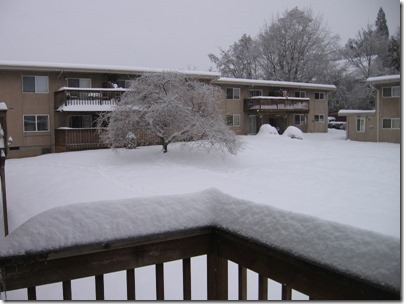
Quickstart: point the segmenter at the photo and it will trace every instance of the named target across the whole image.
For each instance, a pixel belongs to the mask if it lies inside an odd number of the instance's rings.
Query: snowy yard
[[[400,145],[384,143],[364,143],[345,140],[345,131],[330,129],[328,134],[303,134],[303,140],[292,139],[286,136],[269,135],[241,136],[246,146],[238,156],[224,155],[214,151],[208,152],[185,149],[181,144],[172,144],[168,153],[163,154],[161,146],[141,147],[134,150],[121,150],[117,153],[108,150],[88,151],[45,155],[37,157],[6,161],[7,188],[10,232],[30,218],[48,209],[75,203],[162,195],[191,193],[211,188],[215,188],[234,197],[320,218],[377,232],[398,238],[400,237]],[[52,288],[43,288],[43,293],[54,299]],[[20,298],[20,292],[9,292],[8,298]],[[83,287],[90,283],[84,280],[78,280]],[[147,287],[151,278],[140,283]],[[107,294],[106,298],[120,298],[112,294]],[[176,298],[174,290],[172,297]]]

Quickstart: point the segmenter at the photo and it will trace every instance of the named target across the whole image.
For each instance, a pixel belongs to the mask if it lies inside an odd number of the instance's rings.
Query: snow
[[[9,256],[18,256],[30,253],[50,252],[74,246],[107,242],[193,228],[212,226],[221,228],[270,246],[335,269],[341,272],[357,275],[362,278],[396,288],[400,288],[400,243],[398,239],[319,219],[313,217],[280,210],[275,208],[238,199],[213,189],[191,194],[168,196],[161,196],[143,199],[132,199],[75,204],[51,209],[32,218],[13,231],[10,236],[0,241],[0,257]]]
[[[374,114],[377,112],[374,110],[351,110],[349,109],[347,110],[343,109],[345,110],[339,110],[338,115],[339,116],[346,116],[360,114]]]
[[[212,72],[192,70],[182,70],[166,69],[146,67],[121,66],[103,65],[96,65],[63,63],[41,62],[15,61],[8,61],[0,60],[0,70],[4,69],[11,70],[32,70],[66,72],[83,72],[106,73],[138,74],[158,72],[156,73],[169,72],[176,72],[183,73],[190,77],[198,77],[202,78],[215,79],[220,77],[220,73],[216,72]]]
[[[259,136],[278,135],[279,135],[277,129],[269,124],[263,124],[260,128],[259,132],[256,134]]]
[[[283,81],[261,80],[251,79],[247,79],[233,78],[221,77],[214,82],[221,84],[227,84],[250,85],[257,85],[269,86],[288,87],[292,87],[296,89],[298,88],[313,89],[336,90],[336,86],[332,85],[312,83],[289,82]]]
[[[383,76],[371,77],[366,80],[366,82],[377,84],[378,83],[382,83],[396,81],[400,81],[401,77],[399,73],[398,75],[387,75]]]
[[[303,132],[298,128],[294,126],[290,126],[284,131],[285,132],[281,135],[289,137],[293,139],[298,139],[302,140],[303,138]]]
[[[250,97],[250,99],[267,100],[294,100],[299,101],[299,100],[303,101],[307,101],[311,100],[309,98],[293,97],[289,97],[271,96],[253,96],[255,97]]]
[[[57,223],[71,221],[78,206],[99,210],[91,217],[84,217],[83,225],[91,225],[92,220],[103,221],[103,209],[108,206],[113,213],[119,214],[130,208],[138,208],[151,202],[160,208],[154,208],[161,229],[173,224],[180,230],[191,222],[195,226],[209,223],[218,223],[229,229],[233,229],[232,223],[240,223],[240,229],[253,222],[251,236],[266,242],[276,243],[265,229],[276,229],[287,240],[275,246],[297,246],[289,249],[310,257],[310,248],[304,244],[309,241],[314,246],[320,246],[326,241],[327,246],[321,247],[319,259],[323,259],[328,255],[334,267],[346,267],[339,262],[355,258],[343,255],[374,247],[369,255],[380,253],[383,248],[377,244],[382,239],[386,241],[388,252],[383,252],[394,264],[395,245],[400,237],[400,144],[345,141],[345,131],[330,129],[328,133],[304,133],[304,140],[292,140],[285,136],[241,136],[246,148],[237,155],[226,155],[214,150],[209,153],[196,149],[186,149],[183,144],[171,144],[170,152],[163,154],[161,146],[140,147],[130,150],[123,149],[116,152],[101,150],[48,154],[37,157],[6,160],[6,171],[10,235],[26,235],[29,225],[39,226],[43,212],[57,213],[57,210],[64,210],[72,216],[59,216]],[[379,269],[363,270],[364,266],[358,260],[358,267],[352,269],[370,277],[374,271],[382,281],[393,272],[381,265],[385,261],[373,261]],[[63,245],[78,239],[89,241],[87,233],[79,232],[81,228],[74,225],[80,235],[55,235],[55,241],[65,238]],[[17,250],[20,246],[11,241],[1,240],[0,250]],[[112,229],[122,236],[138,224],[133,223],[127,228],[118,221],[113,222],[121,228]],[[335,238],[336,243],[350,250],[345,253],[335,249],[336,256],[328,245]],[[167,222],[158,209],[166,210],[176,218],[175,224]],[[316,240],[306,240],[300,231],[308,231],[312,237],[317,229],[320,237]],[[293,217],[299,219],[298,225],[276,226],[284,220],[291,222]],[[205,198],[212,197],[221,202],[219,210]],[[203,272],[206,266],[198,260],[193,269]],[[41,241],[52,247],[42,237],[31,241],[32,246]],[[146,222],[141,229],[159,229]],[[77,293],[84,299],[88,288],[83,288]],[[153,294],[149,283],[141,290]],[[344,243],[342,235],[350,235],[350,243]],[[9,291],[8,298],[21,299],[21,295],[14,295]],[[244,211],[253,206],[250,216]],[[358,229],[368,230],[363,235]],[[29,241],[24,241],[25,246],[31,246]],[[389,278],[391,285],[397,279]],[[205,297],[197,294],[196,299]],[[188,194],[193,200],[186,200]],[[163,202],[169,202],[171,209]],[[172,296],[171,291],[166,290],[167,294]],[[197,284],[204,283],[196,279]],[[213,188],[218,189],[201,192]]]

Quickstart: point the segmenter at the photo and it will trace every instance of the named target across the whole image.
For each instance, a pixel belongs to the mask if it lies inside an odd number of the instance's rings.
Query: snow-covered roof
[[[182,70],[144,67],[122,66],[105,65],[83,64],[59,63],[32,62],[18,61],[0,61],[0,70],[19,70],[42,71],[67,72],[80,72],[103,73],[132,74],[140,74],[158,72],[175,72],[182,73],[190,77],[204,78],[211,79],[215,79],[220,77],[220,73],[216,72],[212,72],[191,70]]]
[[[401,77],[400,78],[400,74],[396,75],[389,75],[383,76],[371,77],[366,80],[366,82],[373,84],[380,84],[394,82],[399,82]]]
[[[344,110],[339,110],[338,115],[339,116],[348,116],[362,114],[368,114],[373,115],[377,112],[374,110],[346,110],[342,109]]]
[[[0,240],[0,259],[33,254],[40,254],[56,252],[78,246],[92,245],[121,240],[134,239],[166,232],[180,232],[195,228],[216,227],[236,234],[335,270],[399,290],[401,285],[401,248],[399,239],[301,214],[294,213],[232,197],[214,189],[182,195],[162,196],[75,204],[51,209],[31,218],[13,231],[6,237]]]
[[[223,77],[218,78],[220,79],[213,81],[218,84],[240,85],[263,86],[272,86],[289,88],[302,89],[309,89],[330,90],[335,90],[337,86],[333,85],[322,84],[310,83],[291,82],[283,81],[261,80],[250,79],[230,78]]]

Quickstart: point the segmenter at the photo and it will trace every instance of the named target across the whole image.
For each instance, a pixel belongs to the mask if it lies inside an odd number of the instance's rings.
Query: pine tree
[[[389,37],[389,30],[388,28],[385,14],[382,8],[380,7],[375,23],[376,29],[376,33],[377,33],[382,37],[386,39],[390,38]]]

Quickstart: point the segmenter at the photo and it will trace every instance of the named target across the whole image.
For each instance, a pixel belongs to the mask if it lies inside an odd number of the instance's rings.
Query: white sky
[[[380,6],[384,10],[391,36],[400,24],[400,12],[401,8],[399,0],[196,0],[0,0],[0,60],[96,64],[162,68],[207,70],[211,67],[215,69],[208,57],[209,53],[219,54],[219,48],[226,49],[245,33],[254,37],[266,22],[271,22],[272,17],[296,6],[303,8],[311,8],[315,14],[321,15],[332,33],[340,35],[342,45],[350,38],[355,38],[357,32],[369,24],[374,24]]]

